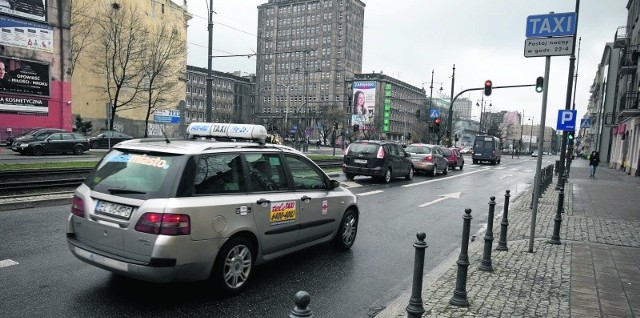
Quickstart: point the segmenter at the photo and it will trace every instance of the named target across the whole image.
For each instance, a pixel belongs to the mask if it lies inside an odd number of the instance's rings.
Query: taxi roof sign
[[[231,138],[251,140],[265,140],[268,134],[266,128],[261,125],[240,124],[226,123],[217,123],[195,122],[188,125],[186,132],[191,137],[208,137]]]

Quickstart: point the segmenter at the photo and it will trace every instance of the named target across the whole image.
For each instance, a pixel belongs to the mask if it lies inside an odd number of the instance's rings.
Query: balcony
[[[627,28],[623,26],[619,27],[618,28],[615,35],[614,48],[625,48],[629,43],[629,36],[627,33]]]
[[[629,75],[633,74],[637,71],[638,61],[638,56],[640,55],[638,51],[638,45],[634,45],[626,48],[623,52],[624,52],[620,65],[620,75]]]
[[[619,118],[621,118],[640,115],[640,111],[638,103],[638,98],[639,92],[632,92],[628,91],[621,95],[620,111],[618,114]]]

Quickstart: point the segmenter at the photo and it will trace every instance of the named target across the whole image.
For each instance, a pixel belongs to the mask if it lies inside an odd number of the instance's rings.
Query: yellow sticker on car
[[[295,201],[289,201],[283,202],[272,203],[270,211],[270,225],[277,225],[291,223],[295,222],[296,216],[297,216],[296,203]]]

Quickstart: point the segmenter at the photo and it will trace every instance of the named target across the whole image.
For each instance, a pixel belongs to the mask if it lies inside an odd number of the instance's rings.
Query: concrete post
[[[310,299],[310,294],[305,291],[298,291],[294,297],[295,307],[291,311],[288,317],[291,318],[310,317],[314,317],[313,313],[309,307]]]
[[[563,212],[564,190],[563,186],[562,188],[561,186],[558,198],[558,203],[556,213],[556,215],[554,219],[554,225],[553,234],[551,240],[548,241],[548,243],[557,245],[561,244],[560,237],[559,232],[560,234],[560,230],[562,219],[561,213]]]

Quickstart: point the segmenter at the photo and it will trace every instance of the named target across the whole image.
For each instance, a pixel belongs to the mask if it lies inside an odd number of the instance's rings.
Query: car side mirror
[[[340,182],[336,180],[332,179],[330,181],[330,190],[332,190],[336,188],[340,187]]]
[[[51,141],[51,139],[47,138],[46,141],[48,143],[52,142]]]
[[[410,158],[411,157],[410,153],[405,152],[405,157]]]

